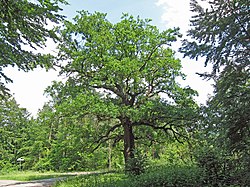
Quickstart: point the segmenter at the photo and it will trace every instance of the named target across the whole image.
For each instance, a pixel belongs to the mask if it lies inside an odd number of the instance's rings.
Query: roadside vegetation
[[[44,179],[48,179],[62,177],[67,177],[71,175],[69,174],[65,174],[57,172],[51,172],[53,171],[47,172],[29,171],[10,171],[8,172],[1,172],[0,175],[0,180],[9,180],[26,181],[39,180]]]
[[[155,186],[179,186],[188,187],[197,186],[197,187],[202,185],[205,186],[203,183],[203,179],[199,169],[194,167],[188,166],[190,167],[184,166],[162,166],[164,165],[149,169],[145,173],[135,176],[127,175],[123,173],[115,173],[95,175],[82,176],[74,177],[62,182],[59,182],[54,186],[59,187],[67,187],[65,186],[73,187],[88,186],[86,187],[94,186],[113,187],[117,186],[126,187],[130,186],[137,187],[146,186],[144,187]]]

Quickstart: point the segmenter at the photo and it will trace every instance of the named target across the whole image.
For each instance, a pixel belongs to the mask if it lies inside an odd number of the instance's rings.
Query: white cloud
[[[156,3],[156,5],[163,8],[164,10],[164,12],[161,18],[163,23],[167,25],[166,26],[167,28],[180,27],[181,31],[182,32],[186,32],[188,28],[188,26],[189,20],[191,16],[191,12],[189,10],[189,1],[187,0],[176,0],[172,1],[168,0],[158,0]]]
[[[173,0],[175,1],[167,0],[156,0],[156,5],[163,8],[164,10],[164,12],[161,18],[162,22],[165,23],[168,28],[176,27],[180,27],[181,31],[183,34],[188,30],[189,26],[189,19],[190,21],[191,17],[193,14],[190,10],[190,0]],[[207,1],[201,0],[197,0],[200,5],[205,8],[209,8],[209,5]]]
[[[199,103],[205,104],[208,97],[208,95],[213,95],[213,88],[212,86],[213,82],[204,80],[195,73],[211,72],[211,66],[204,67],[204,59],[199,59],[199,61],[191,60],[187,58],[182,59],[183,54],[177,53],[176,56],[181,59],[183,68],[182,67],[182,72],[187,75],[186,80],[184,81],[180,81],[183,86],[189,85],[193,89],[198,91],[199,95],[196,99]],[[168,28],[179,27],[181,34],[184,34],[183,38],[187,38],[186,33],[189,28],[189,20],[191,19],[192,13],[190,10],[190,0],[173,0],[175,1],[167,0],[157,0],[156,5],[163,8],[164,12],[161,17],[162,23]],[[181,41],[179,40],[173,44],[172,47],[176,52],[178,49],[181,45]],[[207,3],[199,1],[199,3],[202,3],[202,6],[207,8]]]

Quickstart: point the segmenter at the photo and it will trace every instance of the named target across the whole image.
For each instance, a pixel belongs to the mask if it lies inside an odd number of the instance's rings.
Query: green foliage
[[[49,28],[48,23],[52,24],[59,23],[63,18],[63,16],[57,13],[62,9],[58,6],[60,2],[61,3],[67,3],[63,0],[54,0],[40,1],[33,2],[26,0],[2,0],[0,3],[0,47],[1,51],[0,62],[0,75],[1,79],[0,86],[0,96],[4,93],[9,90],[5,87],[3,79],[7,83],[12,81],[10,77],[3,72],[4,68],[9,66],[16,67],[20,70],[28,71],[34,68],[39,65],[48,68],[52,66],[49,60],[50,55],[42,55],[41,53],[33,52],[36,50],[42,49],[45,45],[46,40],[50,38],[56,41],[57,37],[54,30]]]
[[[207,186],[248,186],[248,182],[249,182],[248,178],[249,174],[247,167],[248,167],[247,163],[242,159],[241,155],[229,152],[223,147],[218,147],[218,142],[215,141],[213,145],[206,142],[200,142],[199,146],[195,146],[193,155],[194,161],[197,165],[202,171],[203,177],[203,184]]]
[[[210,1],[209,4],[212,8],[204,10],[195,0],[193,0],[191,4],[192,11],[197,14],[191,18],[191,28],[188,33],[195,41],[184,40],[183,46],[180,50],[187,56],[194,58],[206,56],[205,64],[209,63],[213,63],[213,70],[212,74],[203,74],[202,76],[213,78],[215,82],[215,97],[213,97],[209,103],[209,110],[212,110],[214,120],[215,126],[221,129],[220,137],[224,136],[224,140],[226,140],[228,147],[231,151],[239,151],[247,150],[249,147],[249,135],[250,131],[249,116],[249,110],[246,110],[250,107],[249,98],[249,83],[250,79],[249,66],[249,38],[250,36],[248,23],[250,19],[249,14],[249,1],[244,0],[223,2],[221,1]],[[209,117],[210,121],[212,116]]]
[[[190,21],[191,23],[191,29],[189,29],[188,34],[193,40],[183,40],[183,46],[180,50],[186,54],[184,55],[192,58],[205,57],[206,59],[205,64],[212,63],[213,65],[214,72],[218,71],[222,66],[233,65],[239,65],[245,67],[249,65],[249,37],[250,39],[249,23],[248,25],[250,19],[249,14],[249,6],[250,4],[248,0],[244,0],[221,1],[214,0],[207,2],[211,7],[205,10],[196,0],[191,0],[191,9],[195,14]]]
[[[32,154],[30,152],[30,165],[34,167],[31,168],[39,171],[43,170],[70,171],[82,170],[85,171],[102,169],[107,167],[108,153],[107,148],[101,146],[99,150],[93,153],[89,148],[91,145],[94,137],[90,135],[99,128],[91,118],[91,116],[82,118],[76,118],[75,116],[71,116],[66,118],[61,118],[62,112],[67,108],[57,108],[57,111],[55,111],[47,104],[39,114],[38,118],[31,129],[33,129],[34,137],[35,144],[31,145]],[[43,129],[43,131],[39,131],[39,127]],[[113,156],[115,160],[118,156]],[[122,162],[119,160],[118,164]]]
[[[196,187],[201,186],[202,182],[202,174],[200,169],[195,167],[185,167],[171,165],[169,166],[159,166],[146,173],[135,178],[131,178],[129,182],[130,186],[159,186],[165,186],[169,187],[174,186],[181,186],[185,187],[198,186]]]
[[[224,159],[217,153],[211,149],[207,148],[205,148],[202,153],[201,151],[197,157],[198,166],[204,170],[204,183],[208,186],[222,186],[229,185],[230,179],[230,169]]]
[[[144,155],[140,152],[138,150],[134,150],[133,154],[133,158],[129,158],[128,162],[126,163],[126,167],[125,169],[127,174],[132,175],[139,175],[143,173],[144,173],[148,166],[148,161],[146,155]]]
[[[153,163],[158,164],[164,163],[168,164],[184,166],[189,166],[194,164],[192,148],[192,143],[190,138],[189,142],[184,142],[186,143],[181,144],[176,141],[170,141],[165,144],[161,144],[160,147],[159,159],[157,160],[153,160]]]
[[[109,163],[112,168],[119,168],[123,167],[123,162],[120,151],[110,145],[109,149],[107,144],[106,144],[93,153],[89,148],[93,143],[95,137],[91,137],[91,134],[94,135],[94,131],[99,129],[96,123],[89,117],[79,119],[73,118],[61,118],[49,105],[45,105],[43,109],[39,113],[37,119],[30,119],[25,109],[20,109],[13,99],[9,99],[9,101],[1,100],[0,118],[3,120],[0,123],[0,129],[1,133],[0,140],[0,159],[1,157],[0,168],[1,171],[8,171],[17,170],[19,166],[16,161],[17,158],[22,157],[26,160],[22,165],[22,169],[26,170],[47,171],[51,170],[58,171],[71,171],[82,170],[80,171],[97,170],[106,168]],[[111,160],[108,164],[108,155],[110,154]]]
[[[5,100],[1,99],[0,102],[0,159],[1,161],[0,166],[0,170],[11,170],[14,168],[18,168],[16,167],[17,161],[16,163],[17,158],[23,157],[24,155],[25,150],[24,149],[25,145],[25,141],[28,140],[29,136],[27,132],[28,131],[29,123],[29,119],[28,121],[29,115],[25,108],[20,108],[19,106],[13,98],[6,98]]]
[[[139,146],[141,142],[149,144],[162,135],[161,140],[165,139],[163,135],[169,135],[180,141],[185,139],[187,134],[187,127],[194,126],[198,115],[198,107],[192,98],[197,93],[188,87],[183,89],[176,81],[176,77],[185,78],[181,71],[181,67],[180,60],[174,57],[174,51],[169,47],[174,40],[180,35],[177,29],[170,29],[160,32],[158,28],[150,24],[150,20],[144,20],[124,14],[120,22],[113,24],[106,19],[106,15],[98,12],[92,14],[86,11],[80,11],[78,15],[74,18],[74,22],[65,21],[65,25],[62,28],[61,33],[62,45],[58,46],[59,50],[58,61],[56,65],[61,68],[61,73],[67,75],[68,79],[64,85],[60,83],[56,83],[47,89],[47,93],[51,95],[54,100],[59,101],[58,105],[56,109],[61,112],[61,116],[71,116],[77,119],[87,116],[91,116],[99,128],[93,131],[94,135],[90,134],[92,139],[96,145],[95,149],[102,145],[107,141],[113,140],[113,144],[116,145],[122,140],[124,141],[124,157],[125,163],[130,157],[133,158],[133,152],[136,146]],[[66,65],[63,60],[68,60]]]
[[[4,158],[2,158],[2,160],[0,162],[0,173],[3,174],[9,173],[13,173],[13,172],[18,170],[18,165],[15,165],[11,163]]]
[[[126,179],[126,176],[122,173],[108,173],[106,174],[93,174],[80,176],[72,178],[69,178],[65,181],[61,181],[56,183],[55,187],[92,187],[97,186],[95,187],[106,186],[116,186],[120,183],[118,182]]]
[[[220,153],[228,156],[230,161],[236,168],[226,172],[241,186],[246,186],[247,173],[249,173],[249,168],[250,154],[249,150],[250,142],[249,136],[250,132],[250,112],[249,114],[250,100],[249,95],[250,91],[249,80],[250,82],[249,61],[250,57],[249,42],[250,36],[249,23],[250,19],[249,8],[250,4],[248,0],[226,1],[220,1],[214,0],[207,2],[211,7],[205,10],[200,6],[196,0],[193,0],[191,4],[192,11],[196,14],[191,18],[191,24],[192,28],[188,31],[188,35],[193,39],[183,41],[183,47],[179,50],[191,58],[206,57],[205,64],[212,63],[213,69],[212,73],[199,74],[206,78],[212,78],[215,82],[215,95],[209,100],[208,105],[204,112],[204,117],[201,122],[200,140],[210,146],[221,148]],[[209,168],[213,164],[221,168],[221,164],[227,162],[223,159],[216,163],[217,155],[209,154],[208,157],[201,157],[207,165],[203,167]],[[216,169],[207,169],[208,172]],[[242,176],[242,181],[239,176]],[[217,158],[224,158],[220,156]]]
[[[117,186],[122,187],[126,187],[130,186],[137,187],[146,186],[144,187],[157,186],[163,186],[170,187],[174,186],[187,187],[195,187],[202,186],[202,172],[199,168],[193,167],[183,167],[177,166],[171,165],[173,166],[160,166],[153,168],[146,172],[140,175],[133,176],[133,175],[128,176],[120,173],[110,174],[103,175],[103,174],[98,175],[86,176],[81,176],[76,178],[68,179],[69,180],[57,183],[56,187],[73,186],[86,186],[86,187],[90,186],[117,187]]]
[[[224,119],[218,124],[222,126],[227,139],[228,139],[228,146],[230,150],[235,151],[244,151],[249,149],[249,145],[250,121],[250,113],[248,109],[250,105],[250,98],[249,94],[250,84],[250,75],[249,71],[245,68],[227,66],[223,71],[217,81],[216,90],[217,94],[210,103],[210,107],[214,113],[217,113],[217,119],[222,118]]]
[[[249,91],[250,75],[249,71],[245,68],[241,68],[237,67],[227,66],[223,71],[217,81],[216,88],[217,93],[213,99],[209,102],[209,108],[213,114],[213,121],[216,126],[210,124],[209,132],[215,131],[218,126],[216,139],[219,146],[223,147],[228,150],[228,155],[231,155],[232,159],[231,160],[235,166],[235,170],[231,170],[231,175],[233,175],[235,179],[239,183],[243,186],[250,182],[246,179],[249,179],[250,151],[250,135],[249,137],[250,129],[250,114],[248,109],[250,105]]]

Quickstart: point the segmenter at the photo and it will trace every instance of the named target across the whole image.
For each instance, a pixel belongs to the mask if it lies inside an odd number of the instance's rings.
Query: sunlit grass
[[[0,180],[13,180],[26,181],[37,180],[53,178],[69,176],[71,175],[67,174],[54,172],[45,172],[27,171],[12,171],[14,172],[4,173],[0,175]]]
[[[105,186],[109,187],[116,186],[120,186],[119,183],[125,181],[127,178],[124,173],[117,172],[119,173],[113,173],[99,174],[95,174],[73,177],[67,179],[63,181],[60,181],[55,184],[55,187],[82,187],[80,186],[89,187],[94,187]]]

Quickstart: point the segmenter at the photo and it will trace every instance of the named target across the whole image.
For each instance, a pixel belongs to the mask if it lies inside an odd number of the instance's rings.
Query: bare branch
[[[172,122],[165,123],[165,125],[161,126],[156,125],[156,123],[151,122],[147,121],[135,122],[132,124],[135,126],[148,126],[156,130],[161,130],[165,132],[165,133],[169,133],[167,132],[170,131],[172,132],[174,137],[179,143],[183,143],[184,142],[180,141],[178,137],[182,137],[186,139],[188,139],[188,137],[178,132],[174,129],[172,124],[175,120],[170,121]]]
[[[93,152],[100,147],[100,145],[109,140],[114,139],[117,137],[115,136],[111,137],[110,134],[118,128],[122,126],[122,124],[117,124],[113,126],[106,132],[106,134],[100,137],[95,141],[94,142],[90,147],[91,147],[95,144],[97,143],[97,146],[92,150]]]
[[[157,49],[159,47],[163,44],[161,43],[157,45],[153,48],[153,50],[148,54],[147,58],[142,66],[140,67],[139,71],[142,71],[145,67],[147,64],[147,63],[150,59],[154,53]]]

